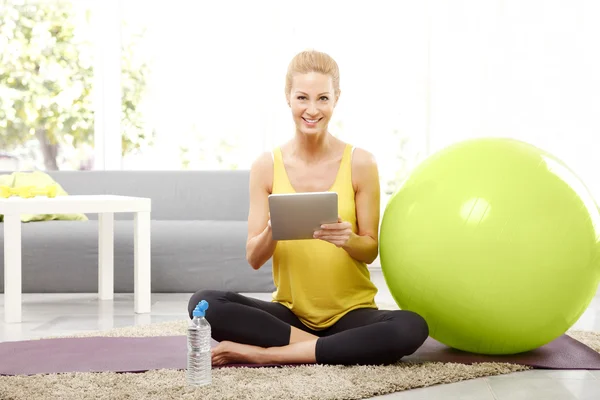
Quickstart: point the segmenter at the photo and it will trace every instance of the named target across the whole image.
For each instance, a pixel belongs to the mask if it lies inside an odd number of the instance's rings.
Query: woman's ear
[[[341,93],[341,91],[338,91],[337,95],[335,96],[335,100],[334,107],[338,105],[337,104],[339,100]]]

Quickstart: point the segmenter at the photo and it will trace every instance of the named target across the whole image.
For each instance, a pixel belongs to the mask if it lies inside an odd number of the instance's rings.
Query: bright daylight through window
[[[261,152],[270,150],[292,136],[293,125],[283,92],[286,65],[297,51],[312,47],[330,53],[340,65],[342,94],[329,129],[338,137],[375,153],[380,167],[382,190],[388,195],[400,185],[410,170],[428,154],[451,143],[477,136],[510,136],[533,143],[557,155],[570,165],[597,195],[600,189],[595,171],[599,170],[598,144],[600,97],[600,58],[595,40],[600,34],[596,20],[600,7],[595,1],[547,2],[526,2],[516,0],[454,3],[435,0],[417,2],[377,1],[366,7],[361,2],[305,1],[302,8],[295,3],[277,1],[239,2],[108,0],[102,2],[67,0],[2,0],[0,14],[0,169],[82,170],[89,169],[169,170],[192,169],[246,169]],[[334,18],[322,19],[311,17],[315,9]]]

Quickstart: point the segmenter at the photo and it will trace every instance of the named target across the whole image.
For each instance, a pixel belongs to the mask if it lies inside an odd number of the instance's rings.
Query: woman
[[[233,292],[206,290],[195,293],[189,301],[189,314],[200,300],[206,299],[210,306],[205,315],[212,327],[213,338],[221,343],[212,352],[213,365],[232,363],[256,363],[383,364],[392,363],[413,352],[423,344],[429,334],[425,319],[413,312],[401,310],[378,310],[374,300],[377,289],[371,281],[367,266],[377,258],[380,208],[380,191],[377,165],[372,154],[362,149],[354,148],[328,133],[328,125],[340,95],[338,65],[329,55],[314,51],[304,51],[295,56],[288,67],[285,92],[296,128],[295,137],[272,153],[262,154],[252,165],[250,175],[250,204],[248,222],[247,260],[256,271],[273,256],[273,275],[276,288],[271,302],[252,299]],[[337,223],[325,225],[314,234],[314,240],[274,242],[269,219],[268,194],[309,191],[333,191],[338,193],[339,218]]]

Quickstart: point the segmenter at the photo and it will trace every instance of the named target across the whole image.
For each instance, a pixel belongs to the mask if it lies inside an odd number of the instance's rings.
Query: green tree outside
[[[45,170],[58,170],[57,156],[61,146],[94,145],[94,116],[92,98],[94,72],[93,67],[94,46],[91,39],[90,10],[70,2],[61,0],[49,2],[44,1],[0,0],[0,104],[0,150],[13,150],[33,140],[37,140],[43,157]],[[152,139],[145,134],[140,106],[146,86],[147,64],[134,62],[135,40],[124,45],[122,61],[122,153],[126,154]]]

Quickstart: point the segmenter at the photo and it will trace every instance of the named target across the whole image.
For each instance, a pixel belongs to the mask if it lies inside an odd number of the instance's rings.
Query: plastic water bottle
[[[193,312],[193,318],[190,322],[188,328],[188,350],[187,373],[187,381],[190,386],[202,386],[210,384],[212,379],[211,372],[212,365],[211,360],[211,327],[205,316],[205,312],[208,307],[208,302],[203,300],[198,303]]]

